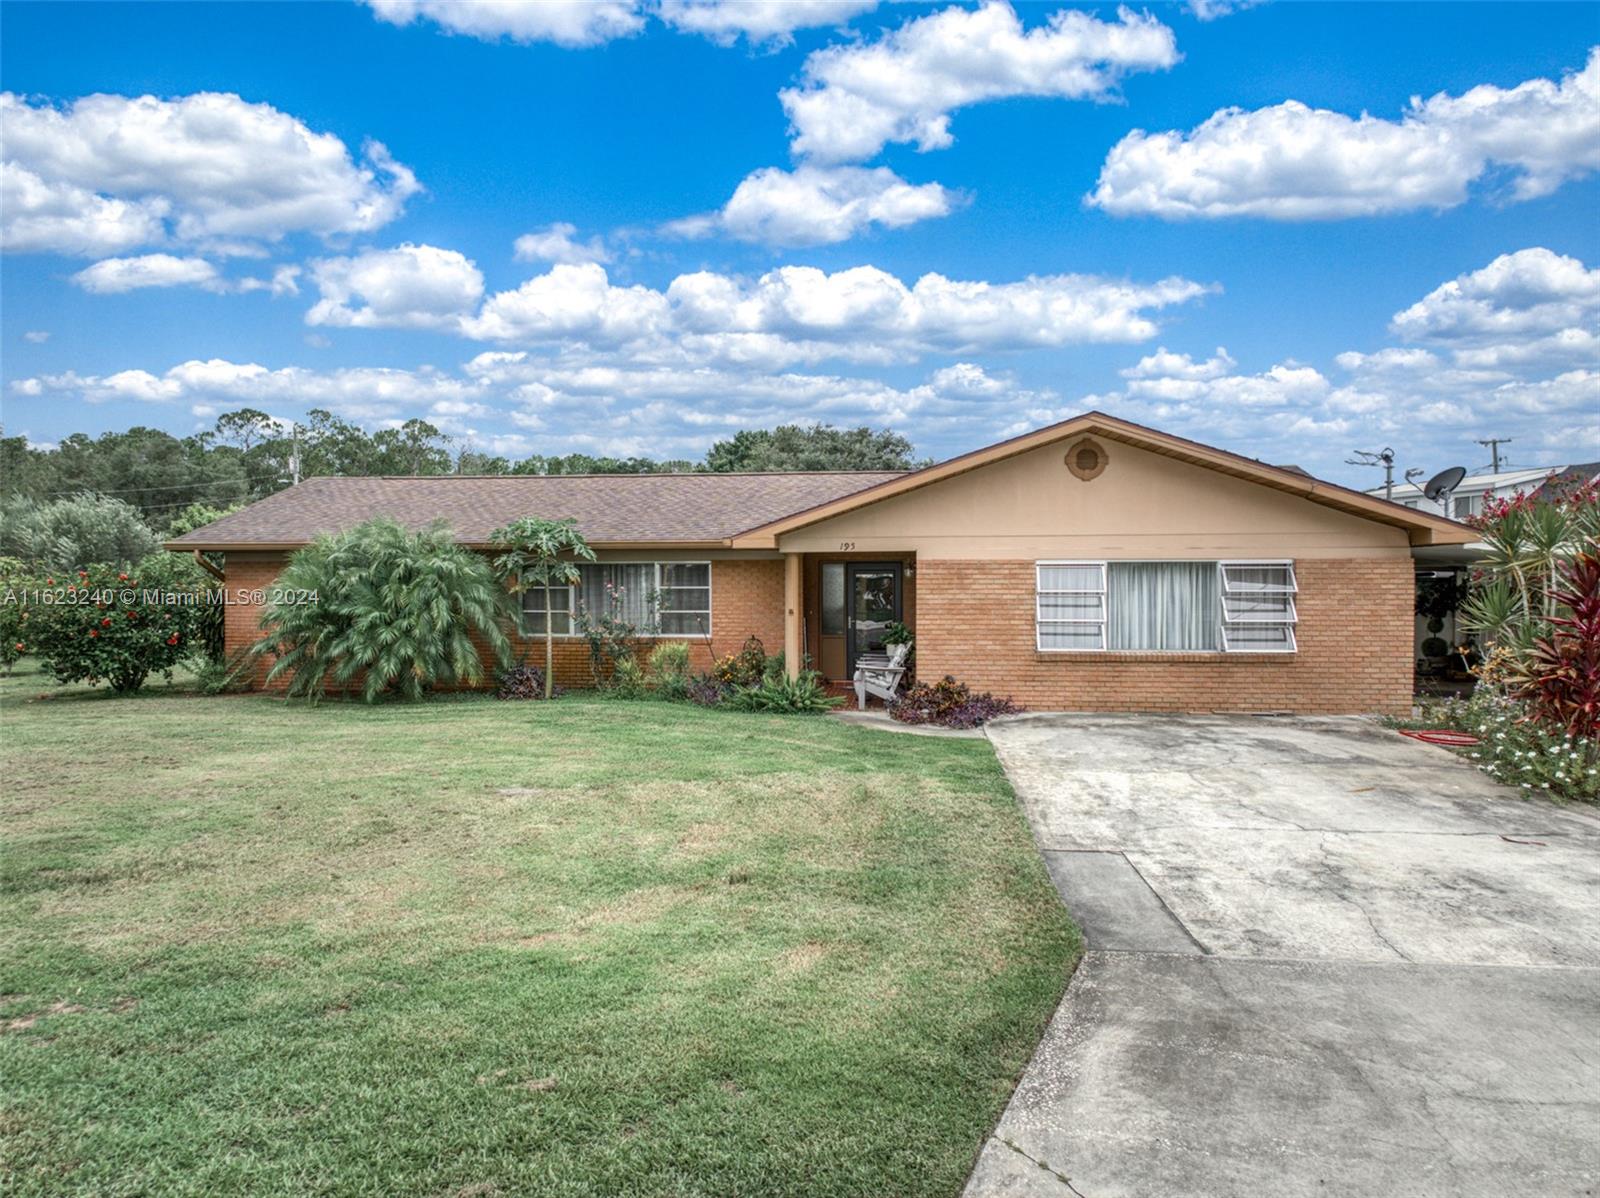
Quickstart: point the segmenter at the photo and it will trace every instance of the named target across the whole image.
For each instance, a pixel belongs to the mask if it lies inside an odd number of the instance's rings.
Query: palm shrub
[[[577,560],[595,562],[596,556],[579,530],[574,519],[553,520],[525,518],[492,531],[490,540],[500,551],[494,563],[495,569],[518,600],[530,589],[543,588],[546,594],[544,625],[545,653],[544,682],[546,699],[552,698],[554,691],[553,641],[555,616],[548,601],[550,588],[574,586],[580,578]]]
[[[1458,614],[1465,627],[1506,651],[1526,668],[1536,640],[1549,635],[1552,621],[1562,607],[1559,595],[1563,565],[1583,553],[1594,553],[1600,538],[1600,492],[1590,483],[1561,498],[1536,501],[1525,493],[1487,503],[1483,514],[1471,521],[1484,540],[1485,554],[1474,574],[1471,589]]]
[[[294,554],[279,579],[261,620],[264,633],[251,652],[275,657],[266,682],[288,677],[288,694],[315,702],[331,689],[348,690],[358,683],[362,699],[370,703],[389,693],[415,700],[437,685],[476,685],[484,679],[484,666],[472,637],[479,636],[502,668],[511,661],[511,645],[502,624],[511,616],[507,593],[487,559],[455,543],[448,527],[441,522],[412,533],[390,519],[377,519],[336,535],[321,538]]]

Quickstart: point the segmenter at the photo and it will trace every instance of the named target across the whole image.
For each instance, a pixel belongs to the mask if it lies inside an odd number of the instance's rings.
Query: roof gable
[[[1477,535],[1466,525],[1317,479],[1303,473],[1269,465],[1100,413],[1092,411],[1074,418],[814,506],[741,532],[732,542],[734,548],[774,548],[784,534],[891,497],[906,494],[1043,447],[1091,434],[1284,492],[1330,508],[1404,530],[1411,544],[1465,543]]]

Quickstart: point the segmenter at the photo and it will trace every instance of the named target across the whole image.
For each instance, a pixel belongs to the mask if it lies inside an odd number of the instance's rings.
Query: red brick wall
[[[749,635],[759,636],[770,654],[783,648],[783,563],[781,559],[715,560],[712,564],[712,639],[690,638],[692,669],[708,669],[714,656],[735,652]],[[231,598],[268,589],[284,566],[283,557],[262,560],[230,559],[226,565],[227,587]],[[556,681],[563,686],[581,687],[592,684],[586,643],[570,638],[555,638],[554,647]],[[226,647],[230,654],[259,638],[260,607],[249,603],[230,603],[225,616]],[[543,637],[523,637],[512,630],[513,654],[542,667],[545,647]],[[494,665],[487,648],[480,643],[487,679],[492,679]],[[262,661],[253,674],[257,686],[262,683],[270,663]]]
[[[1298,653],[1278,655],[1171,653],[1039,653],[1035,647],[1033,561],[966,561],[920,559],[916,576],[918,595],[917,652],[919,679],[930,680],[948,673],[978,689],[1011,696],[1030,709],[1187,712],[1280,710],[1330,714],[1407,711],[1411,706],[1413,571],[1410,559],[1307,559],[1297,561]]]
[[[256,642],[262,634],[259,623],[262,605],[257,601],[261,593],[272,586],[285,563],[283,556],[255,558],[230,557],[226,565],[226,580],[223,585],[227,596],[224,618],[225,649],[229,658]],[[254,685],[262,685],[272,660],[263,658],[256,661],[251,674]]]

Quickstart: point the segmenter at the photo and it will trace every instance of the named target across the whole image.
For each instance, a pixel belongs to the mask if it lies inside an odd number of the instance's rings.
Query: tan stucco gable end
[[[1062,537],[1083,539],[1076,552],[1117,556],[1235,552],[1269,532],[1273,541],[1295,540],[1306,550],[1332,556],[1349,549],[1466,543],[1477,536],[1468,526],[1099,413],[1089,413],[740,533],[731,540],[733,548],[780,548],[788,552],[837,550],[844,540],[917,539],[919,552],[945,556],[1033,556],[1062,550]],[[1064,459],[1086,436],[1100,440],[1106,452],[1106,465],[1086,479]],[[974,549],[985,538],[995,544],[985,553]]]

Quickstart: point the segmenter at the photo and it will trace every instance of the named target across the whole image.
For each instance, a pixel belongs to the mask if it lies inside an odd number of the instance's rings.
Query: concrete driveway
[[[1592,812],[1521,801],[1448,753],[1353,719],[1036,715],[991,724],[989,734],[1027,810],[1051,874],[1087,935],[1090,951],[971,1178],[966,1194],[1098,1198],[1233,1195],[1592,1195],[1600,1188],[1600,821]]]

